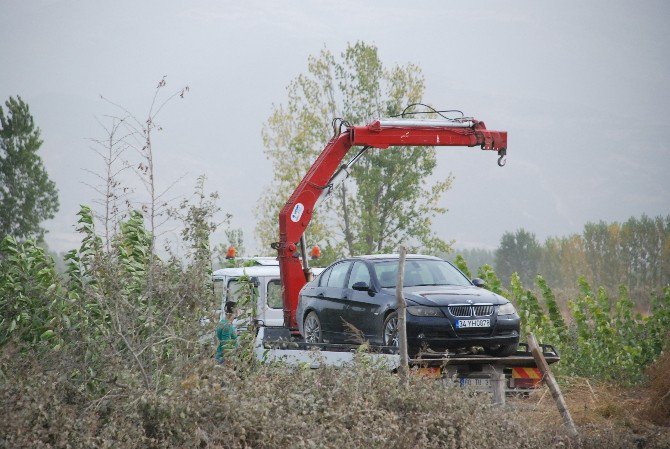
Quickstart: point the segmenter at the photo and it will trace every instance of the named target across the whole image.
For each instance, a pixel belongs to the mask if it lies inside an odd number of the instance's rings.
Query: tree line
[[[505,282],[509,282],[513,273],[517,272],[523,283],[532,284],[536,274],[540,274],[551,284],[560,289],[571,289],[581,275],[592,284],[605,286],[611,289],[623,285],[633,294],[647,294],[659,291],[670,283],[670,215],[653,217],[643,215],[639,218],[632,217],[622,223],[601,221],[586,224],[582,233],[561,237],[550,237],[543,244],[539,243],[534,234],[522,229],[502,235],[500,246],[495,252],[495,269]]]

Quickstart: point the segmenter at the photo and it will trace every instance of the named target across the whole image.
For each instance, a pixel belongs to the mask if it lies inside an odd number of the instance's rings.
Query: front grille
[[[494,309],[493,305],[474,305],[474,315],[477,316],[489,316],[493,314]]]
[[[450,313],[454,316],[459,317],[466,317],[471,316],[471,306],[467,305],[459,305],[455,306],[448,306],[448,309]]]
[[[494,306],[490,304],[477,304],[473,305],[456,305],[448,306],[448,309],[451,314],[456,317],[485,316],[489,316],[493,314],[494,310]]]

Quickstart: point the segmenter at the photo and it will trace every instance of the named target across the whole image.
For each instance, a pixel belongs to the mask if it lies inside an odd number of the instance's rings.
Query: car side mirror
[[[485,281],[479,278],[473,278],[472,281],[473,285],[480,288],[484,288],[486,285]]]
[[[371,288],[370,287],[367,283],[363,281],[358,281],[360,282],[357,282],[352,285],[352,289],[358,291],[370,291]]]

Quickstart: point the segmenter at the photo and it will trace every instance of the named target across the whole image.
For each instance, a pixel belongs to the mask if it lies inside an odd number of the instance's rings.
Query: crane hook
[[[506,165],[506,158],[505,160],[506,153],[506,149],[503,149],[498,152],[499,156],[498,160],[497,162],[498,166],[502,167]]]

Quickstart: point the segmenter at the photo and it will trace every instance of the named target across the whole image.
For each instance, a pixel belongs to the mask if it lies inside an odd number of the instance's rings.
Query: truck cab
[[[244,264],[249,266],[234,268],[225,268],[214,271],[212,275],[212,279],[216,296],[219,301],[222,314],[227,301],[235,302],[239,299],[240,289],[239,279],[243,276],[248,276],[256,287],[256,293],[255,304],[256,314],[253,318],[261,321],[268,327],[278,327],[284,325],[282,296],[282,285],[280,279],[279,263],[275,257],[256,257],[242,260]],[[322,272],[323,268],[314,268],[313,272],[315,276]]]

